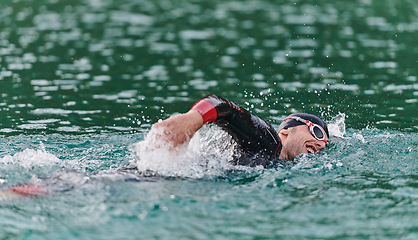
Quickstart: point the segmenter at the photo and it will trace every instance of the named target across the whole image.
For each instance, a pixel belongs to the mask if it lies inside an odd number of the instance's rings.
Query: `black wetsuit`
[[[254,166],[261,165],[265,167],[278,163],[280,153],[282,149],[281,141],[277,132],[271,125],[264,120],[246,110],[230,100],[211,94],[198,101],[191,109],[199,111],[202,115],[206,124],[212,122],[224,130],[231,135],[238,145],[239,149],[239,156],[234,160],[233,164],[249,166]]]

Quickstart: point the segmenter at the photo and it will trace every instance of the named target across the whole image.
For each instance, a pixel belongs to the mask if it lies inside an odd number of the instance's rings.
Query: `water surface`
[[[238,1],[88,0],[2,0],[0,4],[0,178],[3,189],[22,184],[38,184],[52,189],[48,197],[5,199],[0,205],[0,237],[7,239],[55,239],[59,238],[130,239],[408,239],[417,239],[417,181],[416,168],[418,87],[416,66],[418,22],[418,3],[406,0],[360,0],[352,2],[320,0],[276,1]],[[138,162],[136,143],[144,141],[151,124],[170,115],[187,111],[195,101],[210,93],[218,94],[234,101],[277,126],[286,115],[297,111],[310,112],[321,116],[335,127],[332,132],[340,137],[333,139],[328,149],[317,155],[301,157],[298,165],[281,169],[236,168],[225,164],[229,151],[219,148],[216,140],[226,138],[216,128],[206,127],[182,160],[170,161],[158,155]],[[159,173],[151,177],[117,171],[132,161]]]

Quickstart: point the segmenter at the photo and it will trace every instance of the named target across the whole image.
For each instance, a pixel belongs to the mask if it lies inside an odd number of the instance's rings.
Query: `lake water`
[[[0,0],[0,182],[2,190],[27,183],[48,188],[48,195],[37,197],[3,197],[0,202],[0,239],[418,239],[418,134],[418,85],[417,76],[418,2],[405,0],[359,0],[355,1],[305,0],[286,1],[120,0]],[[319,154],[300,157],[298,164],[280,169],[234,167],[226,164],[231,150],[224,147],[227,136],[214,126],[205,126],[184,153],[174,158],[144,150],[147,134],[152,124],[171,115],[188,111],[195,101],[212,92],[236,102],[277,127],[283,118],[293,112],[309,112],[323,117],[330,125],[333,137],[329,148]],[[119,170],[130,163],[136,164],[143,174]]]

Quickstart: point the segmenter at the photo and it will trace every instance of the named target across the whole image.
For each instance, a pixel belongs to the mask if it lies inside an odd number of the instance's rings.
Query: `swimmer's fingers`
[[[188,143],[198,129],[199,130],[203,125],[203,119],[198,111],[192,110],[185,114],[173,116],[167,119],[153,125],[152,129],[157,131],[153,137],[157,139],[166,143],[174,149],[180,147],[186,143]]]
[[[171,135],[170,132],[165,132],[161,130],[163,129],[158,129],[158,130],[153,128],[148,134],[147,138],[148,142],[147,147],[150,151],[155,151],[160,149],[167,150],[171,152],[177,153],[179,148],[177,144],[173,144],[177,142],[173,140]]]

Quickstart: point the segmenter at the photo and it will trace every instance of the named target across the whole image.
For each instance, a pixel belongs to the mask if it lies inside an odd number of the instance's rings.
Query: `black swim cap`
[[[308,120],[322,127],[327,135],[328,139],[329,137],[329,132],[327,126],[327,124],[320,118],[314,115],[305,113],[295,113],[288,116],[294,116],[302,118],[306,120]],[[305,124],[301,122],[293,119],[285,119],[279,126],[277,132],[280,132],[280,130]]]

